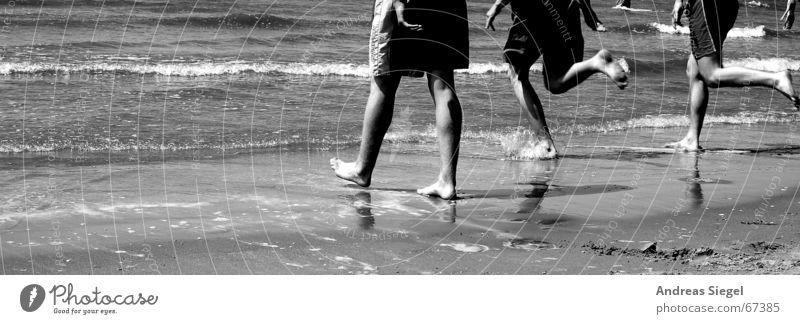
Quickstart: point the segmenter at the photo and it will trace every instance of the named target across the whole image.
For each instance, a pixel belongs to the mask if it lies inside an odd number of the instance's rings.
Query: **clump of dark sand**
[[[581,246],[599,255],[620,255],[633,256],[650,257],[669,260],[680,260],[689,259],[700,256],[708,256],[716,254],[712,248],[703,247],[692,249],[687,248],[671,249],[657,249],[657,242],[652,242],[645,245],[638,249],[624,248],[602,244],[597,244],[591,241]]]

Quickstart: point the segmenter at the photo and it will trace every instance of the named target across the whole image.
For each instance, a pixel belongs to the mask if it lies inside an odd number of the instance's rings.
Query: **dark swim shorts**
[[[723,43],[728,33],[735,23],[738,13],[739,4],[737,0],[690,0],[687,6],[687,16],[689,19],[690,36],[693,56],[698,59],[721,51]]]
[[[575,5],[570,7],[571,0],[517,0],[511,2],[513,25],[510,29],[508,39],[504,48],[504,58],[506,62],[517,66],[533,64],[541,54],[544,58],[547,73],[564,74],[573,64],[583,60],[583,54],[584,42],[581,31],[579,6]]]
[[[407,3],[404,16],[409,23],[422,25],[422,31],[410,31],[398,25],[394,29],[390,42],[390,65],[392,70],[409,72],[413,76],[418,76],[420,71],[428,72],[437,69],[464,69],[468,67],[469,61],[469,36],[466,0],[415,0]]]

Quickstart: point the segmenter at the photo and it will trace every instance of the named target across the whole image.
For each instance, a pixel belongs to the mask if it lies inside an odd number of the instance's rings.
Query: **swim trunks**
[[[504,58],[506,62],[516,65],[531,65],[540,55],[544,56],[545,64],[549,70],[544,72],[560,74],[565,73],[573,64],[583,60],[583,49],[584,43],[581,31],[579,5],[570,6],[571,0],[517,0],[511,2],[513,25],[509,31],[508,39],[504,48]]]
[[[370,41],[370,58],[373,75],[382,75],[390,72],[413,76],[421,76],[423,72],[427,72],[437,69],[450,70],[467,68],[469,63],[469,38],[466,0],[412,0],[405,7],[404,17],[408,23],[422,25],[422,31],[411,31],[397,24],[396,17],[390,0],[376,0],[375,13]]]
[[[738,13],[739,4],[737,0],[689,0],[687,7],[687,16],[689,19],[690,36],[693,56],[698,59],[721,51],[724,42],[728,33],[735,23]]]

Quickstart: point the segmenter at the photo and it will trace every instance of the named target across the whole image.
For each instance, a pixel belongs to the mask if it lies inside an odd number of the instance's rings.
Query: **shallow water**
[[[509,87],[499,55],[510,20],[507,13],[497,21],[498,32],[485,32],[481,27],[488,2],[470,1],[471,67],[456,74],[456,85],[464,111],[458,201],[453,203],[417,196],[414,189],[433,180],[438,161],[432,104],[423,79],[403,79],[393,121],[370,190],[348,186],[332,175],[326,163],[330,157],[354,158],[370,81],[365,76],[370,3],[362,1],[302,1],[295,1],[107,1],[19,1],[4,14],[10,24],[0,32],[0,99],[5,105],[0,120],[0,256],[4,273],[116,273],[103,265],[135,273],[150,273],[155,263],[162,273],[373,273],[400,266],[404,273],[540,272],[566,268],[572,273],[603,267],[562,257],[569,250],[599,240],[636,244],[656,240],[667,246],[712,246],[716,238],[740,237],[743,224],[728,225],[727,219],[750,219],[754,211],[735,209],[736,204],[755,204],[775,175],[782,179],[777,191],[790,192],[796,188],[797,118],[782,95],[762,89],[713,89],[702,140],[708,151],[698,155],[674,154],[659,148],[686,132],[687,87],[684,69],[689,46],[687,34],[668,28],[670,3],[658,3],[650,12],[625,12],[594,4],[609,33],[594,33],[584,28],[587,54],[605,48],[627,59],[633,71],[629,89],[621,91],[602,78],[593,78],[564,95],[550,95],[542,88],[537,64],[532,74],[562,158],[556,161],[510,161],[506,155],[525,149],[527,124]],[[741,7],[735,32],[726,43],[725,64],[773,70],[800,70],[798,32],[778,29],[775,18],[783,3],[766,8]],[[767,226],[752,232],[753,237],[775,235],[779,229]],[[733,208],[731,216],[705,215],[704,211]],[[658,236],[670,220],[666,238]]]
[[[460,161],[459,200],[451,202],[416,195],[414,189],[434,179],[438,158],[422,144],[404,144],[398,154],[384,152],[370,188],[358,188],[333,177],[326,160],[336,153],[314,151],[230,156],[220,159],[50,167],[46,165],[2,171],[4,205],[0,226],[6,273],[26,273],[32,266],[19,260],[30,259],[35,272],[93,273],[92,261],[134,273],[149,273],[148,262],[158,262],[162,273],[371,273],[398,266],[412,273],[440,272],[459,262],[478,262],[467,267],[466,274],[495,266],[484,258],[507,255],[528,260],[508,268],[501,266],[502,273],[543,262],[553,265],[574,259],[563,256],[589,242],[628,245],[658,241],[661,248],[714,247],[738,238],[790,234],[793,227],[764,226],[759,230],[749,229],[743,221],[781,222],[779,210],[768,207],[760,218],[754,208],[768,188],[776,196],[797,190],[797,147],[786,144],[752,146],[745,140],[729,149],[694,154],[675,154],[645,149],[567,147],[566,157],[551,161],[502,161],[495,154],[470,147]],[[55,249],[77,261],[61,267],[51,264]],[[341,156],[353,156],[354,148],[339,150]],[[270,263],[284,270],[270,270],[261,263]],[[158,246],[161,254],[146,256]],[[753,131],[738,129],[743,135],[753,135]]]
[[[152,150],[219,149],[288,147],[297,150],[310,146],[328,149],[339,143],[356,143],[368,90],[366,46],[371,7],[362,1],[300,1],[253,1],[103,1],[18,1],[5,13],[9,21],[3,32],[0,78],[4,79],[0,96],[7,108],[0,120],[0,152],[85,150],[92,151]],[[650,12],[625,12],[597,4],[595,8],[609,31],[599,34],[584,28],[587,56],[603,47],[626,59],[633,70],[630,89],[622,92],[601,77],[592,79],[564,95],[552,96],[540,87],[540,65],[535,65],[532,79],[540,93],[551,128],[560,135],[615,131],[633,127],[673,127],[685,125],[687,80],[683,72],[689,49],[688,36],[668,28],[670,3],[656,4],[639,4]],[[498,21],[498,32],[488,32],[480,28],[488,2],[468,2],[471,25],[470,69],[458,73],[456,84],[464,110],[465,135],[495,140],[514,133],[517,127],[527,125],[504,76],[505,67],[499,56],[510,20],[505,13]],[[742,6],[736,27],[725,47],[726,64],[773,70],[800,70],[798,32],[778,29],[774,15],[782,4],[768,8]],[[797,117],[779,94],[761,89],[725,89],[711,92],[708,123],[794,123]],[[406,79],[401,86],[392,138],[398,141],[432,140],[433,108],[423,80]]]

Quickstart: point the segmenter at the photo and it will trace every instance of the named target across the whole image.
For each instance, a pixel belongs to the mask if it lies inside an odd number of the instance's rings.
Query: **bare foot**
[[[332,158],[330,161],[330,166],[334,171],[337,177],[346,180],[350,181],[359,185],[363,187],[369,187],[371,180],[371,175],[365,175],[359,174],[354,162],[350,163],[343,162],[337,158]]]
[[[417,192],[418,194],[426,196],[435,196],[444,199],[448,200],[456,198],[456,193],[455,189],[454,184],[446,182],[442,180],[438,180],[437,182],[427,187],[418,189]]]
[[[625,89],[627,86],[627,72],[629,72],[629,68],[626,61],[622,59],[615,61],[609,50],[602,49],[596,54],[595,58],[597,61],[599,69],[604,73],[621,89]]]
[[[530,156],[537,160],[548,160],[557,158],[557,151],[552,139],[548,138],[546,139],[540,139],[535,143]]]
[[[603,26],[605,25],[601,24],[598,23],[596,27],[596,31],[600,32],[604,32],[608,30]]]
[[[800,100],[793,89],[791,73],[787,70],[782,72],[778,72],[778,81],[774,88],[785,96],[791,100],[796,109],[800,110]]]
[[[670,148],[675,148],[676,151],[693,152],[703,150],[696,139],[687,137],[680,141],[666,144],[665,147]]]

